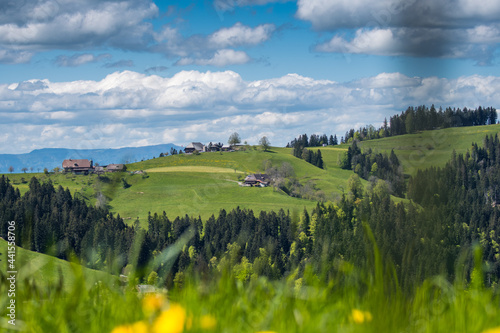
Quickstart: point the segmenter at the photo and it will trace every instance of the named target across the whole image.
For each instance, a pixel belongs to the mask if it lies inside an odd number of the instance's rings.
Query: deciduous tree
[[[240,142],[241,144],[241,139],[238,133],[236,132],[235,132],[231,134],[228,140],[228,143],[230,146],[239,144]]]
[[[264,151],[268,151],[270,147],[270,142],[266,136],[263,136],[259,141],[260,146],[261,146]]]

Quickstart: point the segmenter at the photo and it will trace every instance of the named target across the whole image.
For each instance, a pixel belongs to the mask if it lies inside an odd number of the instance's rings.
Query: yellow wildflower
[[[183,332],[186,318],[186,313],[185,309],[181,306],[177,304],[171,304],[169,308],[161,313],[154,323],[153,326],[153,333],[179,333]]]
[[[147,333],[148,331],[148,327],[147,323],[143,321],[140,321],[133,324],[132,327],[134,333]]]
[[[131,325],[122,325],[114,328],[111,333],[133,333]]]
[[[165,297],[161,294],[150,293],[145,296],[143,300],[143,308],[146,313],[150,313],[155,311],[161,309],[161,308],[165,301]]]
[[[488,329],[483,331],[482,333],[500,333],[500,325],[499,327],[493,328]]]
[[[366,311],[362,311],[357,309],[353,309],[351,315],[352,319],[355,323],[360,324],[366,321],[366,322],[370,322],[372,320],[372,316],[370,312]]]
[[[362,311],[355,309],[353,309],[351,314],[352,318],[355,323],[363,323],[364,321],[364,313]]]
[[[217,321],[216,320],[213,316],[209,315],[203,315],[200,319],[200,324],[201,328],[206,329],[214,329],[216,325]]]
[[[147,333],[148,331],[148,326],[145,322],[141,321],[140,321],[133,324],[119,326],[113,329],[111,333]]]

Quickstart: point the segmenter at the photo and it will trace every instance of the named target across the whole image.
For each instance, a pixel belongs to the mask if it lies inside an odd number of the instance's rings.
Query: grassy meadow
[[[242,180],[246,174],[254,172],[264,172],[266,160],[276,167],[287,161],[292,166],[297,177],[304,186],[308,186],[314,191],[320,191],[325,198],[332,200],[346,190],[347,180],[353,172],[340,169],[337,164],[339,156],[345,152],[348,146],[345,144],[333,147],[319,147],[322,153],[325,169],[320,169],[292,156],[291,149],[274,147],[267,153],[253,146],[244,151],[208,153],[196,155],[174,155],[128,164],[128,171],[144,170],[147,175],[108,174],[106,181],[99,180],[96,175],[46,174],[7,174],[13,183],[23,193],[27,190],[30,177],[37,176],[42,182],[50,179],[55,186],[60,185],[69,189],[73,194],[85,198],[90,204],[97,204],[96,193],[102,192],[111,211],[119,214],[128,222],[138,219],[144,227],[148,213],[161,213],[165,211],[169,217],[182,216],[186,214],[190,216],[200,216],[205,219],[223,209],[230,210],[237,207],[252,209],[257,214],[261,211],[282,209],[298,212],[315,205],[314,201],[290,197],[271,188],[253,188],[239,187],[237,182]],[[413,174],[420,168],[426,168],[430,166],[443,166],[449,159],[454,148],[458,153],[465,153],[470,147],[472,142],[482,143],[484,136],[499,133],[500,125],[452,128],[360,142],[361,149],[371,148],[376,151],[387,152],[393,149],[402,163],[406,174]],[[125,178],[130,187],[124,189],[121,178]],[[392,198],[397,201],[402,199]]]
[[[17,248],[16,264],[18,268],[16,287],[16,327],[8,324],[8,286],[4,268],[7,260],[6,241],[0,240],[1,265],[0,278],[0,331],[15,332],[83,332],[87,333],[176,332],[467,332],[490,333],[500,332],[500,291],[498,287],[484,288],[482,268],[479,259],[470,282],[462,273],[452,282],[438,276],[429,278],[408,293],[403,291],[391,271],[389,262],[381,258],[375,244],[367,245],[367,265],[359,268],[341,260],[329,264],[335,267],[336,275],[326,277],[309,274],[309,266],[298,279],[298,272],[287,272],[286,278],[275,282],[262,277],[252,277],[249,282],[241,282],[233,271],[219,271],[217,276],[190,276],[174,288],[145,295],[137,293],[133,271],[129,276],[129,285],[121,286],[116,275],[92,270],[49,256]],[[333,197],[343,191],[352,172],[340,169],[337,165],[338,157],[348,148],[347,144],[334,147],[320,147],[326,169],[319,169],[291,155],[291,148],[274,148],[268,153],[255,148],[246,151],[169,156],[130,164],[127,171],[143,170],[143,174],[115,173],[100,178],[96,175],[50,174],[8,174],[9,179],[23,193],[27,191],[30,177],[35,176],[43,182],[50,180],[55,186],[60,185],[94,205],[100,200],[131,224],[137,217],[145,228],[147,212],[166,212],[170,219],[180,215],[200,216],[204,219],[222,209],[229,210],[238,206],[256,212],[283,209],[298,213],[317,204],[313,201],[290,197],[271,188],[240,187],[237,183],[249,172],[262,172],[267,160],[276,166],[289,162],[301,183]],[[500,132],[500,125],[448,129],[362,142],[361,147],[383,152],[393,148],[403,164],[405,173],[414,174],[418,168],[444,165],[454,149],[463,154],[473,142],[481,143],[485,135]],[[160,256],[170,252],[168,247]],[[129,186],[125,188],[123,178]]]
[[[330,263],[338,267],[338,274],[324,282],[323,277],[306,272],[302,278],[296,279],[296,272],[291,272],[284,280],[272,281],[257,276],[245,284],[231,273],[222,271],[218,276],[186,278],[182,285],[171,290],[158,290],[154,293],[138,294],[132,278],[129,285],[122,286],[106,273],[94,271],[44,255],[17,248],[19,273],[17,277],[15,297],[0,297],[0,330],[8,332],[40,332],[105,333],[238,332],[473,332],[492,333],[500,331],[500,294],[494,289],[482,287],[481,278],[464,285],[458,278],[453,284],[440,277],[428,278],[409,295],[404,295],[395,278],[386,268],[376,246],[366,256],[376,264],[361,268],[342,262]],[[8,303],[11,298],[16,300],[16,326],[8,324]],[[0,276],[0,294],[7,295],[10,285],[1,271]],[[5,253],[6,241],[0,241],[0,252]],[[476,276],[482,276],[480,263],[476,268]]]
[[[230,210],[237,207],[251,209],[257,214],[261,211],[278,210],[282,208],[291,212],[300,212],[305,208],[309,209],[316,205],[315,201],[291,197],[270,187],[262,188],[241,187],[237,184],[249,173],[264,172],[267,160],[274,166],[279,166],[285,162],[291,164],[300,182],[315,191],[322,191],[326,197],[332,199],[340,194],[346,186],[347,180],[352,172],[339,169],[334,160],[325,171],[292,156],[290,150],[285,148],[272,148],[271,152],[264,152],[258,149],[251,149],[244,151],[217,153],[205,153],[198,155],[178,155],[162,157],[135,163],[128,165],[128,171],[142,171],[146,174],[115,173],[107,174],[105,178],[100,178],[96,175],[48,174],[6,174],[12,182],[23,193],[28,190],[29,180],[32,176],[38,177],[42,182],[50,180],[54,185],[69,188],[73,194],[85,198],[90,204],[97,204],[96,193],[102,193],[108,206],[112,212],[117,213],[128,222],[134,222],[138,217],[142,225],[146,226],[148,212],[159,213],[165,211],[170,218],[186,215],[199,216],[205,219],[223,209]],[[124,189],[122,178],[131,186]]]
[[[83,268],[78,264],[59,259],[52,256],[30,251],[16,246],[16,265],[18,272],[18,279],[26,282],[30,284],[36,284],[36,286],[43,289],[52,287],[61,288],[65,291],[69,291],[79,283],[76,278],[75,272],[78,271],[84,279],[86,286],[89,287],[98,281],[115,282],[117,278],[101,271]],[[2,270],[7,267],[7,241],[0,239],[0,247]]]
[[[204,153],[197,155],[174,155],[134,163],[127,165],[128,171],[145,171],[146,175],[116,174],[109,174],[102,181],[95,175],[49,174],[6,174],[23,194],[27,190],[30,177],[35,176],[42,181],[51,180],[54,185],[69,188],[74,195],[82,197],[92,204],[97,202],[96,194],[101,192],[105,202],[112,212],[120,214],[127,222],[133,222],[138,218],[142,226],[146,226],[148,212],[155,213],[165,212],[172,218],[185,215],[200,216],[205,219],[223,209],[230,210],[237,207],[251,209],[257,214],[261,211],[278,210],[282,208],[291,212],[298,212],[316,205],[315,201],[290,197],[271,188],[257,188],[239,187],[237,183],[249,173],[265,171],[265,165],[271,163],[274,167],[286,162],[291,165],[299,181],[328,200],[333,200],[345,191],[348,178],[354,173],[339,168],[337,164],[339,156],[347,150],[347,143],[338,146],[313,148],[321,150],[325,168],[320,169],[292,156],[291,149],[273,147],[270,152],[265,152],[256,147],[250,147],[244,151],[228,152]],[[360,142],[361,149],[370,149],[380,152],[389,152],[393,148],[403,165],[405,173],[412,175],[419,169],[431,166],[443,166],[449,159],[454,148],[458,153],[465,153],[473,141],[480,144],[486,135],[499,133],[500,125],[452,128]],[[131,187],[123,188],[122,177]],[[405,200],[393,197],[397,201]],[[368,182],[361,180],[365,186]]]
[[[413,175],[419,169],[423,169],[433,166],[444,166],[451,156],[454,149],[457,153],[464,153],[469,149],[474,142],[481,146],[484,138],[488,135],[494,135],[500,133],[500,124],[492,125],[452,128],[429,131],[424,131],[420,133],[392,137],[375,140],[363,141],[359,146],[363,149],[371,148],[376,151],[383,152],[390,152],[392,148],[402,163],[405,173]]]

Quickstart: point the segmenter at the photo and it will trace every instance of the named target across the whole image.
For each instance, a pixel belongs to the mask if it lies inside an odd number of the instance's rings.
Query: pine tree
[[[322,157],[321,150],[318,149],[316,159],[316,164],[315,164],[318,168],[323,169],[323,161]]]

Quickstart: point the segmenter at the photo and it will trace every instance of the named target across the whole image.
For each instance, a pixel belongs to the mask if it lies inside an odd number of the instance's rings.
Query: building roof
[[[124,168],[124,164],[109,164],[106,168],[106,169],[111,171],[116,170],[123,170]]]
[[[62,166],[64,168],[92,168],[92,162],[87,159],[68,159],[63,161]]]
[[[205,146],[202,143],[198,142],[192,142],[188,145],[187,145],[185,149],[195,149],[199,151],[203,151]]]
[[[258,173],[259,174],[251,174],[247,176],[246,175],[245,181],[256,182],[254,181],[261,182],[268,182],[270,181],[270,177],[266,174],[262,174]]]

